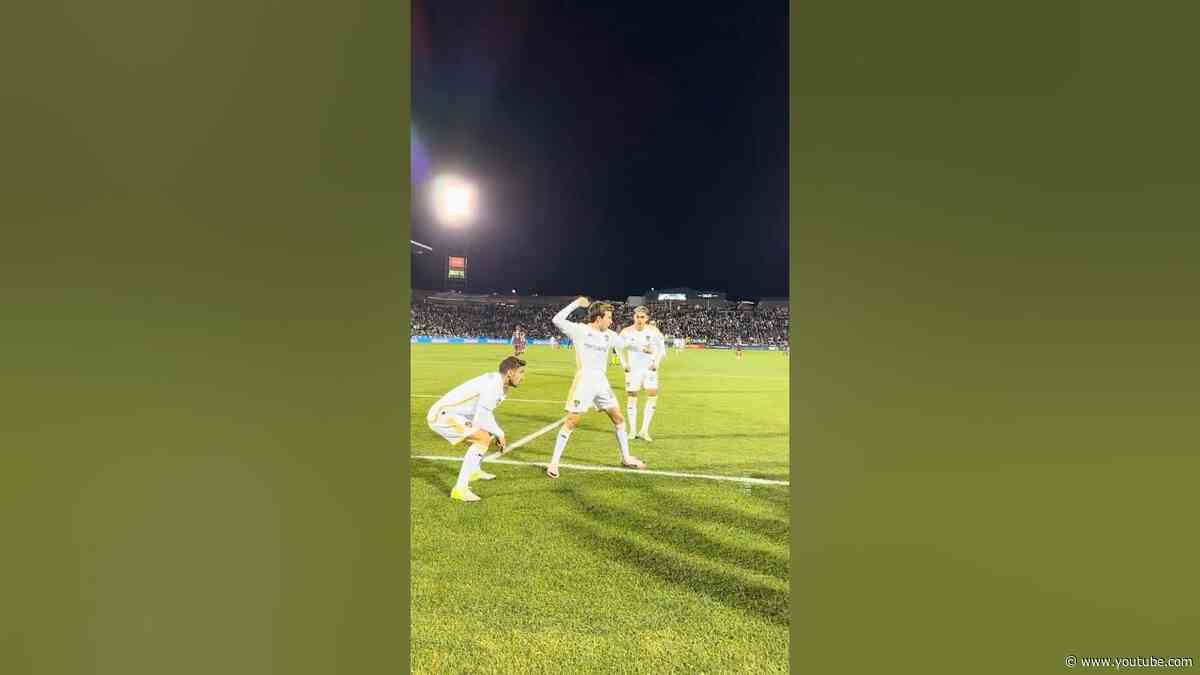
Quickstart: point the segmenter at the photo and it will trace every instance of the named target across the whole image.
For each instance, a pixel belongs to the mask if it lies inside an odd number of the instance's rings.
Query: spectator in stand
[[[412,335],[439,337],[480,337],[508,339],[517,325],[523,326],[528,340],[544,340],[557,338],[552,321],[556,307],[521,304],[448,303],[431,300],[414,300],[411,311]],[[686,336],[688,341],[707,344],[784,345],[788,339],[789,315],[787,306],[760,308],[737,309],[730,307],[699,308],[678,303],[647,303],[658,324],[659,329],[664,335]],[[614,328],[618,330],[633,323],[632,308],[614,302]]]

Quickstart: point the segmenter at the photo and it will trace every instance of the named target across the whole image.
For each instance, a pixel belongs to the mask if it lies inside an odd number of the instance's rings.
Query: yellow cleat
[[[451,497],[452,499],[465,502],[474,502],[481,501],[481,498],[475,494],[467,487],[459,488],[457,487],[452,490]]]
[[[483,480],[486,481],[496,479],[495,475],[486,472],[480,469],[477,469],[470,474],[468,478],[469,481]]]

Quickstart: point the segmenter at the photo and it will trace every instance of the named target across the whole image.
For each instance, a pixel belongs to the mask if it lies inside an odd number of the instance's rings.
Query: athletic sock
[[[465,455],[455,487],[460,488],[467,487],[470,475],[479,467],[484,453],[485,447],[477,443],[472,443]]]
[[[648,396],[646,401],[641,431],[643,435],[648,434],[650,423],[655,411],[657,396]]]
[[[557,465],[562,455],[568,440],[573,430],[564,426],[560,430],[557,437],[554,452],[550,464],[552,466]]]
[[[618,443],[620,453],[621,461],[626,462],[629,456],[628,443],[628,437],[624,425],[615,425],[614,430]]]
[[[636,419],[637,421],[637,400],[636,396],[629,396],[627,402],[627,406],[628,428],[631,433],[635,433],[637,428]]]

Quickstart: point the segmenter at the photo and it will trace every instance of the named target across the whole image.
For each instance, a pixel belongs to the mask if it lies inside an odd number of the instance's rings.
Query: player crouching
[[[454,445],[468,439],[472,442],[465,455],[450,498],[465,502],[481,501],[470,489],[469,482],[475,480],[493,480],[495,476],[480,469],[482,458],[494,439],[503,451],[506,445],[505,436],[494,416],[494,409],[503,402],[510,387],[517,387],[523,379],[525,361],[511,355],[500,362],[498,371],[483,374],[453,389],[435,402],[428,412],[426,418],[430,429]]]

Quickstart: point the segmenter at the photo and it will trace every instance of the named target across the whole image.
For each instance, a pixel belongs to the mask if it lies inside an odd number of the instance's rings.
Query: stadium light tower
[[[439,223],[449,226],[463,226],[471,224],[475,220],[477,205],[477,190],[475,185],[460,176],[449,174],[443,174],[436,177],[431,184],[434,212]]]
[[[430,192],[433,214],[436,222],[445,227],[459,231],[463,248],[464,259],[470,260],[469,250],[470,238],[468,227],[473,224],[477,216],[478,200],[478,189],[472,182],[459,175],[448,173],[436,175],[430,183]],[[464,291],[468,289],[470,272],[464,269],[465,274],[462,280]],[[449,269],[444,281],[449,284]]]

